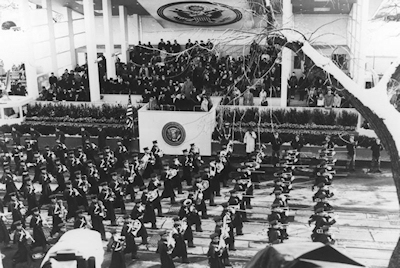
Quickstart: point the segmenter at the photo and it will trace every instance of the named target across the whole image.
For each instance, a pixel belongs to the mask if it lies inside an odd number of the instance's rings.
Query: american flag
[[[126,127],[129,129],[133,129],[134,123],[133,112],[133,108],[131,100],[131,96],[129,93],[128,106],[127,104],[126,121]]]

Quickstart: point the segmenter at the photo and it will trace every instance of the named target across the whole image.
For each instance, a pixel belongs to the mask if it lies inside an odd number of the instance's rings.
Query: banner
[[[144,147],[152,148],[152,141],[157,140],[160,148],[165,154],[172,155],[181,155],[183,149],[189,149],[191,143],[195,143],[200,150],[201,155],[206,156],[211,156],[211,150],[212,134],[215,128],[216,116],[216,105],[208,112],[180,111],[172,111],[148,110],[148,104],[138,110],[139,142],[141,153]]]
[[[209,1],[161,0],[154,1],[144,0],[138,0],[142,7],[146,9],[149,14],[158,21],[159,24],[165,28],[207,28],[209,27],[221,29],[251,29],[254,25],[252,12],[247,0],[219,0],[215,2]]]

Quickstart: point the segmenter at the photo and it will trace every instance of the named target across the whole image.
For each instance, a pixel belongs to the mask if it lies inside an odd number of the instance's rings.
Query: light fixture
[[[332,9],[330,7],[314,7],[314,12],[328,12]]]

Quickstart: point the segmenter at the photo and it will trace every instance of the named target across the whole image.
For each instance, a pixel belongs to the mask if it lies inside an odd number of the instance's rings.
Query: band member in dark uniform
[[[194,205],[191,199],[187,199],[183,201],[183,204],[180,209],[178,213],[178,217],[179,216],[181,220],[185,218],[187,219],[188,227],[189,229],[193,225],[197,226],[196,227],[196,232],[201,232],[203,231],[201,227],[201,220],[198,211],[196,210]]]
[[[147,190],[148,188],[148,199],[151,203],[154,211],[155,208],[158,212],[158,216],[161,217],[162,215],[161,198],[159,194],[158,187],[162,185],[161,184],[157,177],[157,176],[154,172],[151,176],[151,180],[148,185]]]
[[[114,208],[115,195],[113,191],[109,188],[107,182],[103,182],[99,185],[103,187],[102,188],[100,192],[99,197],[98,199],[103,202],[103,203],[107,211],[105,220],[111,220],[111,225],[116,225],[116,218]]]
[[[28,240],[32,240],[32,238],[30,234],[23,228],[21,221],[14,222],[14,224],[16,229],[14,235],[14,244],[17,244],[17,250],[14,255],[12,259],[12,267],[15,268],[17,264],[22,263],[27,263],[28,267],[31,267],[32,259],[32,255],[29,244],[28,245]]]
[[[94,230],[98,231],[101,234],[102,240],[106,240],[105,234],[105,230],[103,221],[106,216],[106,209],[102,202],[97,199],[99,198],[95,195],[92,196],[92,201],[89,207],[88,212],[88,213],[91,217],[91,222]]]
[[[200,153],[200,149],[194,144],[196,143],[191,143],[193,144],[190,144],[189,154],[192,159],[193,167],[193,171],[196,175],[199,172],[200,168],[201,165],[203,161],[201,159]]]
[[[209,249],[207,253],[208,261],[210,268],[223,268],[226,266],[223,262],[222,254],[224,249],[220,245],[220,236],[216,233],[214,233],[210,235],[211,241],[209,247]]]
[[[124,219],[125,219],[121,232],[121,236],[125,237],[126,246],[124,250],[124,254],[130,253],[132,259],[136,259],[138,258],[137,254],[138,248],[135,241],[135,236],[133,226],[133,222],[130,217],[129,215],[125,215]]]
[[[65,182],[65,173],[68,173],[68,170],[65,165],[62,164],[60,159],[56,157],[55,162],[55,177],[57,181],[58,185],[58,187],[53,191],[56,193],[60,192],[63,193],[66,187]]]
[[[141,160],[143,164],[144,167],[143,168],[142,178],[145,179],[149,178],[153,172],[153,165],[155,164],[155,160],[154,156],[151,152],[148,147],[144,147],[146,148],[143,148],[144,152],[144,154]]]
[[[161,238],[158,242],[157,252],[160,256],[161,268],[175,268],[175,266],[172,258],[170,254],[170,250],[168,242],[168,233],[164,230],[159,232],[159,234]]]
[[[170,169],[174,169],[178,171],[176,175],[177,176],[174,176],[172,180],[174,189],[176,188],[178,190],[178,194],[183,194],[182,184],[182,180],[180,175],[179,172],[180,167],[182,167],[182,165],[179,161],[178,157],[174,157],[172,161],[172,164],[170,165]]]
[[[112,254],[111,258],[111,262],[109,268],[126,268],[125,257],[123,252],[124,250],[124,243],[125,245],[124,237],[117,236],[114,240],[111,245]]]
[[[50,205],[48,211],[48,216],[51,216],[52,218],[52,228],[50,232],[50,236],[52,237],[55,234],[59,232],[60,232],[59,224],[63,223],[64,215],[63,216],[64,212],[63,210],[66,209],[62,207],[58,201],[57,203],[57,196],[53,194],[50,197],[52,203]]]
[[[175,241],[175,246],[172,252],[171,257],[173,258],[177,257],[181,257],[182,259],[182,263],[189,263],[189,261],[187,255],[187,249],[185,241],[182,233],[186,230],[183,230],[180,222],[179,221],[179,216],[177,221],[176,222],[174,217],[174,222],[172,232],[172,236]]]
[[[144,171],[144,167],[141,163],[139,159],[138,155],[134,155],[133,158],[133,171],[136,176],[135,175],[134,181],[134,185],[140,187],[144,186],[143,176],[142,178],[142,176]]]
[[[182,180],[185,180],[188,186],[191,186],[192,184],[192,174],[193,166],[192,159],[189,154],[187,149],[185,149],[182,151],[184,155],[182,161],[180,161],[182,164],[182,168],[183,172],[182,176]]]
[[[25,208],[22,202],[17,199],[16,193],[11,193],[10,196],[11,200],[8,205],[8,212],[11,212],[12,216],[12,220],[14,224],[16,222],[20,220],[24,228],[25,226],[25,212],[26,214]],[[14,227],[16,226],[11,226]]]
[[[66,158],[65,160],[67,149],[66,145],[61,142],[60,140],[56,140],[56,144],[53,149],[54,153],[55,154],[57,158],[59,158],[61,163],[64,165],[66,164]]]
[[[157,140],[153,141],[153,145],[151,151],[155,159],[154,169],[160,171],[162,170],[163,166],[162,161],[163,153],[159,147],[158,144]]]
[[[47,172],[46,167],[47,166],[43,166],[39,169],[41,169],[41,173],[39,179],[39,181],[42,185],[42,190],[41,195],[39,199],[39,204],[42,205],[46,204],[50,204],[50,199],[49,197],[52,193],[52,191],[50,187],[50,184],[53,177]]]
[[[128,155],[128,151],[126,147],[123,145],[121,141],[118,141],[117,143],[117,147],[115,151],[114,150],[114,154],[117,159],[116,167],[118,168],[122,167],[122,166]]]
[[[30,221],[30,227],[33,231],[34,244],[33,242],[32,247],[32,248],[37,247],[42,247],[44,253],[46,251],[48,243],[43,231],[43,220],[40,214],[40,212],[38,208],[37,207],[32,210],[33,214],[33,215]]]
[[[193,238],[193,233],[192,228],[188,228],[187,220],[188,219],[184,218],[181,220],[179,216],[174,216],[176,217],[173,217],[174,224],[176,223],[180,225],[179,229],[182,235],[184,240],[187,241],[187,246],[190,248],[195,248],[195,246],[193,242],[194,236]]]
[[[162,198],[170,198],[171,200],[171,204],[175,204],[176,203],[175,199],[175,195],[173,187],[173,181],[174,175],[175,177],[177,173],[176,170],[174,170],[170,169],[168,163],[167,163],[163,165],[163,171],[161,174],[161,181],[165,182],[164,183],[164,190],[162,194]]]
[[[64,199],[66,200],[68,209],[68,212],[66,216],[66,220],[70,219],[75,217],[75,214],[78,209],[78,202],[77,198],[79,195],[79,194],[78,190],[72,187],[72,183],[69,181],[67,181],[66,184],[66,188],[64,191]]]
[[[109,185],[110,188],[113,192],[115,196],[114,205],[114,209],[116,208],[120,208],[122,214],[125,214],[126,210],[125,208],[124,197],[124,191],[123,187],[124,185],[118,181],[118,175],[115,171],[111,173],[111,181]]]
[[[78,209],[76,212],[76,216],[74,222],[74,229],[85,228],[89,228],[91,227],[90,223],[89,223],[84,215],[83,216],[84,211],[82,209]]]
[[[96,195],[100,194],[99,193],[99,182],[100,178],[99,173],[96,166],[94,165],[93,161],[89,159],[87,162],[87,168],[86,172],[89,184],[91,185],[90,189],[90,193]]]

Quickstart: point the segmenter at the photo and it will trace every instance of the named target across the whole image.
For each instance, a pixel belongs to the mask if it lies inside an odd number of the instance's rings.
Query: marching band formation
[[[107,250],[113,253],[110,267],[125,267],[125,254],[129,254],[133,260],[137,258],[138,246],[135,239],[140,237],[142,245],[148,245],[148,228],[157,229],[157,218],[163,215],[161,199],[170,198],[171,204],[177,204],[176,193],[183,194],[182,182],[189,186],[188,193],[182,202],[179,210],[173,220],[171,230],[161,230],[157,250],[163,268],[175,267],[173,259],[179,257],[183,263],[189,263],[187,249],[194,247],[194,232],[202,232],[202,219],[208,219],[208,206],[216,206],[215,197],[221,195],[221,187],[227,187],[233,170],[231,159],[233,151],[233,141],[227,141],[218,155],[207,164],[202,160],[199,148],[195,144],[191,144],[189,149],[183,151],[183,157],[174,157],[171,161],[164,159],[164,154],[155,140],[151,148],[143,148],[144,154],[131,156],[125,146],[119,141],[115,150],[107,146],[100,149],[87,138],[82,139],[82,145],[72,151],[65,146],[65,139],[58,129],[56,144],[53,148],[46,146],[43,153],[39,152],[38,137],[33,135],[21,145],[20,140],[14,140],[11,151],[7,146],[9,142],[4,135],[0,135],[1,158],[0,163],[4,172],[0,182],[5,184],[4,204],[0,205],[0,241],[7,245],[11,240],[6,224],[8,217],[12,218],[11,230],[18,249],[13,258],[13,265],[23,262],[30,264],[33,258],[32,249],[40,246],[44,254],[50,244],[54,244],[62,234],[66,232],[66,223],[73,222],[73,228],[89,228],[99,232],[103,240],[107,241],[105,221],[110,221],[111,226],[117,226],[123,221],[121,233],[117,233],[116,227],[110,229],[111,237],[108,241]],[[252,209],[253,191],[259,187],[257,171],[266,159],[266,146],[261,146],[253,161],[243,163],[243,168],[236,170],[242,176],[232,181],[234,185],[226,201],[221,204],[223,208],[221,215],[214,218],[215,226],[207,254],[210,267],[215,268],[230,266],[229,251],[235,251],[235,237],[243,234],[243,225],[247,220],[248,209]],[[274,174],[274,188],[271,195],[275,195],[268,218],[269,228],[268,233],[269,243],[274,244],[282,242],[289,237],[287,227],[292,217],[288,206],[289,194],[292,189],[293,171],[299,166],[300,150],[299,141],[297,137],[292,145],[293,150],[287,150],[282,157],[276,152],[274,166],[282,169]],[[314,171],[316,192],[313,197],[315,214],[310,217],[309,223],[316,222],[311,240],[326,243],[335,243],[329,232],[329,227],[335,223],[332,206],[326,200],[334,195],[329,188],[334,174],[335,154],[332,142],[327,138],[324,149],[320,151],[320,162]],[[127,213],[125,204],[129,201],[133,203],[133,210]],[[22,177],[22,185],[17,188],[16,179],[17,175]],[[40,212],[45,210],[51,221],[47,222]],[[34,183],[41,183],[41,194],[38,193]],[[124,215],[123,219],[116,216],[117,209]],[[26,222],[30,216],[29,227],[31,232],[26,230]],[[6,214],[3,210],[4,205],[8,208]],[[58,186],[54,189],[50,186],[54,183]],[[31,178],[30,170],[35,174]]]

